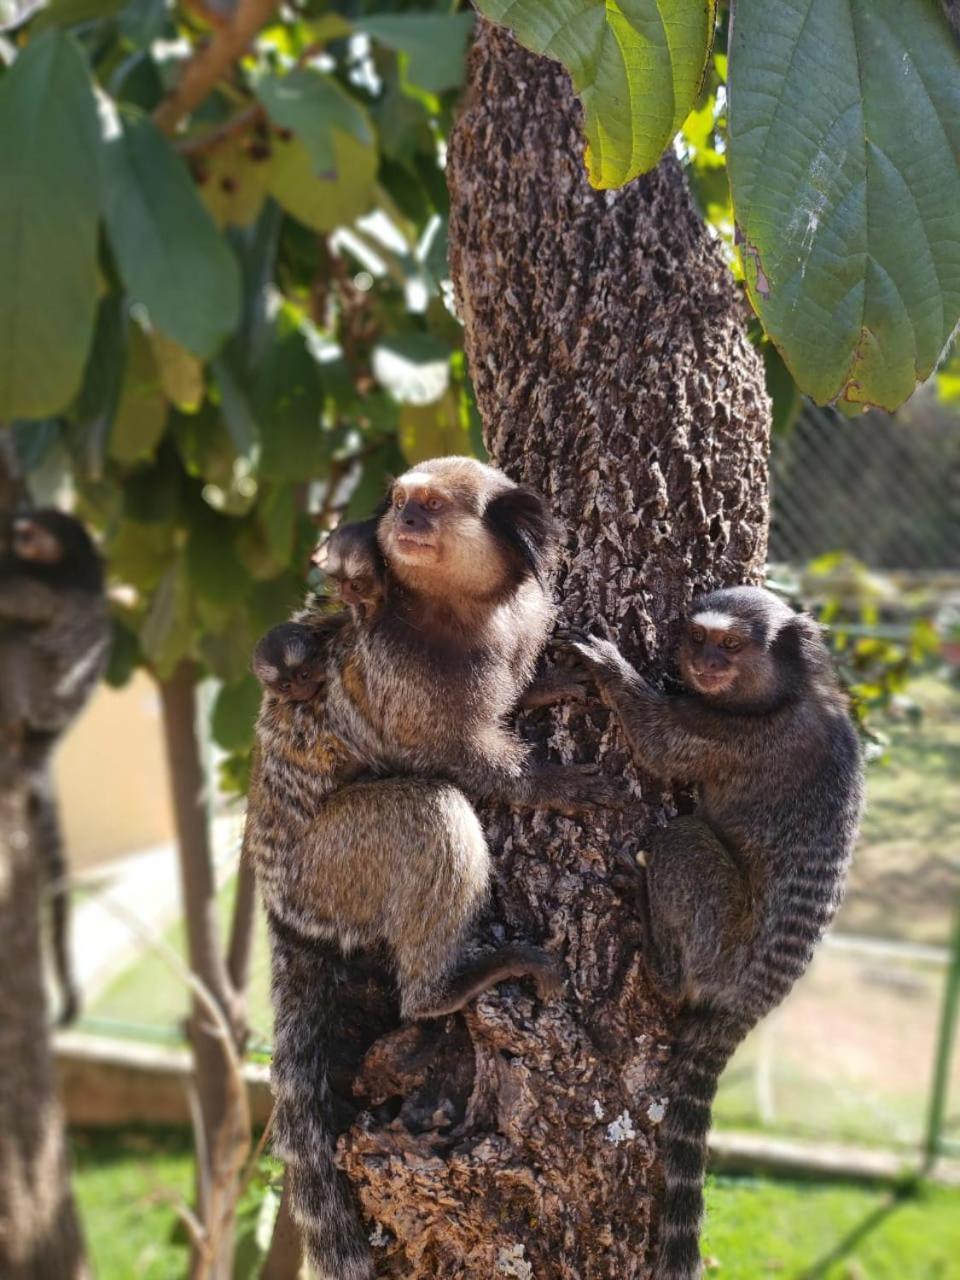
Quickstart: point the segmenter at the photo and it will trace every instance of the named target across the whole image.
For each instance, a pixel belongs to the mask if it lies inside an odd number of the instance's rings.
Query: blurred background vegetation
[[[190,787],[214,820],[207,858],[224,937],[235,917],[237,846],[258,690],[246,667],[254,640],[302,598],[312,546],[337,520],[368,513],[392,473],[430,455],[484,451],[447,275],[445,153],[474,16],[449,0],[308,0],[270,13],[243,61],[243,75],[224,74],[178,134],[169,96],[190,56],[235,13],[231,0],[54,0],[43,6],[0,0],[0,145],[33,147],[31,200],[49,211],[16,261],[6,245],[5,311],[39,334],[37,362],[5,403],[8,436],[33,500],[70,505],[97,530],[107,559],[115,619],[110,685],[67,747],[59,764],[69,838],[84,883],[76,934],[88,1008],[78,1031],[61,1038],[81,1202],[101,1278],[182,1276],[187,1243],[174,1206],[190,1190],[191,1146],[180,1129],[114,1127],[85,1111],[80,1042],[180,1048],[189,993],[104,905],[112,894],[182,952],[187,931],[172,886],[175,820],[163,795],[158,689],[190,688],[201,750]],[[791,1001],[745,1044],[726,1077],[716,1113],[719,1129],[890,1149],[908,1166],[931,1139],[931,1078],[944,1043],[941,1004],[960,878],[960,356],[954,356],[902,411],[851,422],[807,404],[757,323],[774,409],[772,579],[833,627],[833,644],[873,755],[869,812],[849,898],[831,942]],[[897,1186],[830,1186],[725,1178],[713,1182],[705,1248],[729,1277],[796,1275],[912,1278],[960,1275],[959,1196],[934,1189],[904,1200]],[[736,269],[725,157],[726,57],[718,53],[677,146],[700,207]],[[272,1164],[264,1159],[244,1202],[237,1276],[255,1275],[277,1209]],[[257,925],[251,963],[249,1061],[262,1064],[269,1040],[266,949]],[[943,1151],[960,1136],[960,1075],[948,1069],[936,1129]],[[25,144],[22,114],[52,92],[77,122],[73,139],[40,110]],[[78,290],[46,297],[35,263],[49,252]],[[65,170],[88,196],[57,208]],[[94,312],[80,295],[92,262]],[[88,118],[91,74],[102,119]],[[101,223],[92,187],[107,192]],[[140,235],[143,208],[151,210],[150,237]],[[810,1059],[812,1034],[829,1051]]]

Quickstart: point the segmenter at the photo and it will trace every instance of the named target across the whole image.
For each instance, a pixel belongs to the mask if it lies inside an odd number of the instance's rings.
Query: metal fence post
[[[942,1132],[949,1100],[950,1084],[950,1072],[960,1004],[960,893],[955,902],[949,965],[945,984],[942,1010],[940,1019],[933,1080],[925,1144],[923,1172],[929,1172],[941,1152]]]

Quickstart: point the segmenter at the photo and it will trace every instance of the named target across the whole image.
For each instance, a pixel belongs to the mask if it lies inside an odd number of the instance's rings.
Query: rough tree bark
[[[657,673],[666,667],[676,619],[699,588],[762,577],[766,549],[768,409],[761,366],[745,335],[745,317],[721,254],[695,214],[679,165],[669,157],[653,174],[616,193],[594,193],[584,178],[579,110],[562,69],[521,50],[506,34],[481,23],[470,64],[468,100],[449,147],[451,259],[485,437],[493,459],[549,497],[567,532],[558,587],[562,621],[580,625],[602,619],[635,662]],[[369,1047],[353,1084],[355,1119],[341,1138],[341,1160],[371,1227],[379,1276],[419,1280],[514,1277],[542,1280],[633,1280],[647,1275],[656,1237],[661,1069],[670,1049],[672,1014],[655,1001],[643,978],[635,920],[608,882],[616,851],[641,849],[645,831],[663,822],[681,798],[634,771],[603,709],[593,706],[528,716],[524,731],[555,758],[598,761],[633,794],[632,814],[582,822],[497,811],[486,814],[496,859],[496,890],[480,934],[546,942],[568,974],[563,1001],[541,1007],[520,984],[483,997],[462,1017],[391,1032]]]
[[[6,1280],[85,1280],[89,1275],[80,1227],[70,1189],[61,1109],[57,1098],[53,1056],[42,974],[40,927],[41,869],[26,832],[24,790],[7,758],[0,760],[0,1275]]]

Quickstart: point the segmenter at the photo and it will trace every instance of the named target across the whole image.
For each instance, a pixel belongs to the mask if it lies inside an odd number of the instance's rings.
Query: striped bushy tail
[[[275,1149],[286,1165],[291,1207],[303,1235],[307,1255],[318,1280],[372,1280],[374,1273],[369,1246],[345,1179],[334,1163],[335,1137],[329,1077],[329,1049],[332,1034],[331,1019],[338,1006],[337,976],[325,961],[320,947],[295,933],[271,916],[270,927],[273,967],[274,1038],[272,1076],[275,1105],[273,1123]]]
[[[699,1241],[703,1215],[703,1185],[712,1105],[722,1070],[756,1019],[705,1006],[691,1006],[683,1015],[668,1074],[669,1101],[660,1132],[665,1174],[665,1200],[660,1229],[660,1244],[654,1280],[695,1280],[702,1275]]]

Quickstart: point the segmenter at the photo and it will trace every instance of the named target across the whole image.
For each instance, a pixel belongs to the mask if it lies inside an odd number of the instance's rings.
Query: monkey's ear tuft
[[[789,619],[779,630],[771,647],[771,652],[779,662],[784,662],[794,667],[803,667],[810,675],[820,675],[830,670],[830,655],[820,626],[809,614],[800,613]]]
[[[540,495],[524,486],[517,486],[500,493],[488,503],[482,520],[507,553],[509,558],[522,577],[531,576],[541,583],[554,558],[558,534],[557,524]]]

